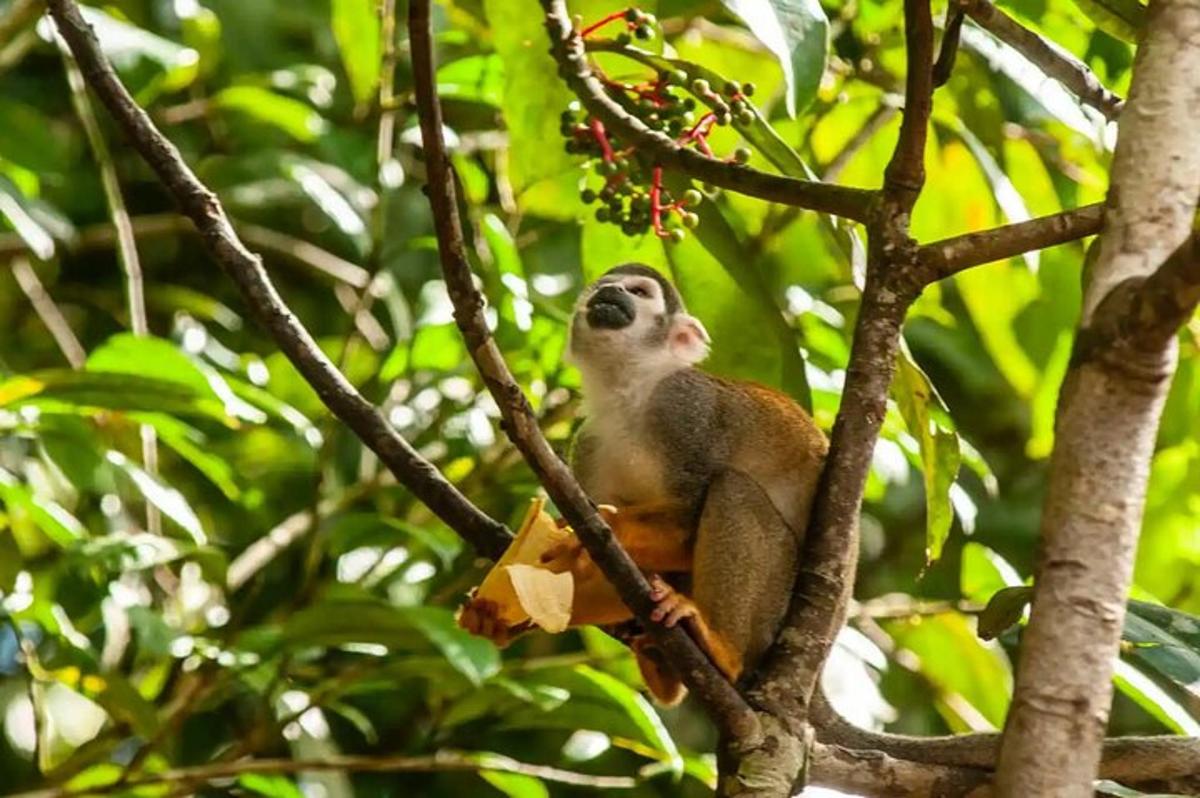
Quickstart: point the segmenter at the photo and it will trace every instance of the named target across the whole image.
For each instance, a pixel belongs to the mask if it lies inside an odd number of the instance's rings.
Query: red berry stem
[[[603,159],[607,162],[613,161],[614,157],[614,151],[608,139],[603,123],[598,119],[594,117],[589,119],[589,126],[593,135],[601,149]]]
[[[652,173],[652,182],[650,192],[650,207],[652,228],[657,236],[661,238],[668,237],[668,233],[663,229],[661,216],[663,208],[660,204],[660,200],[662,184],[662,167],[655,166]]]
[[[623,19],[629,9],[622,9],[622,10],[614,12],[604,17],[592,24],[584,28],[580,33],[581,38],[587,38],[590,34],[616,20]],[[635,27],[627,22],[627,27]]]

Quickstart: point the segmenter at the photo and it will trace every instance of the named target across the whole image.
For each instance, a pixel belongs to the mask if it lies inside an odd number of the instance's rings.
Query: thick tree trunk
[[[1085,288],[1084,313],[1073,362],[1061,391],[1049,488],[1041,526],[1042,540],[1032,617],[1022,637],[1016,693],[1003,738],[996,787],[1000,796],[1091,796],[1109,711],[1112,673],[1120,635],[1157,427],[1176,359],[1175,336],[1106,341],[1093,346],[1094,332],[1123,310],[1122,291],[1155,271],[1190,233],[1200,187],[1200,0],[1154,0],[1136,62],[1130,97],[1122,116],[1099,252]]]

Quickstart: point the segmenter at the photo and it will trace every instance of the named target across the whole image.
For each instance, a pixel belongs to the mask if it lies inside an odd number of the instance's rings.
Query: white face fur
[[[568,348],[569,359],[580,368],[589,402],[612,390],[624,391],[631,387],[650,389],[663,376],[702,361],[709,351],[709,337],[702,324],[681,309],[672,314],[668,312],[662,288],[654,278],[637,274],[609,273],[581,292],[575,306]]]

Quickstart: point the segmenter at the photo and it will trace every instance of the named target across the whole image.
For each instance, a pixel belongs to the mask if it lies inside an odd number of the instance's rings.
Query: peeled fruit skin
[[[521,631],[532,619],[520,600],[508,566],[536,566],[554,573],[567,571],[567,567],[556,567],[557,563],[542,564],[542,555],[564,544],[574,537],[570,529],[558,527],[550,516],[544,512],[544,500],[539,498],[533,500],[513,541],[459,612],[458,622],[464,629],[490,638],[499,645],[504,645],[511,638],[510,631]],[[565,587],[572,593],[574,588],[569,582]]]

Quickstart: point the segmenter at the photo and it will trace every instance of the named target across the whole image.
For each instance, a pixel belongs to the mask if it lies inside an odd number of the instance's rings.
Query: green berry
[[[654,34],[653,29],[648,25],[643,24],[635,28],[634,34],[637,39],[645,41],[653,38]]]
[[[610,219],[610,210],[606,207],[600,207],[595,212],[595,217],[597,221],[606,222]]]
[[[601,161],[600,166],[600,173],[607,176],[615,175],[619,170],[619,169],[616,163],[612,161]]]
[[[742,88],[740,83],[736,81],[728,81],[724,87],[724,93],[729,97],[735,97],[740,94]]]
[[[703,198],[702,194],[697,189],[688,189],[683,196],[683,204],[686,206],[694,206],[700,204]]]
[[[682,103],[682,107],[685,112],[689,112],[695,110],[696,106],[696,102],[694,98],[689,97],[684,99]]]
[[[745,164],[750,160],[751,152],[747,147],[740,147],[734,150],[733,156],[736,163]]]
[[[667,73],[667,79],[670,84],[680,86],[686,85],[688,74],[682,70],[673,70]]]
[[[685,231],[681,229],[674,229],[669,232],[668,237],[671,243],[679,244],[687,237]]]
[[[742,95],[746,97],[750,97],[754,95],[756,88],[754,83],[747,82],[742,85]]]
[[[696,213],[690,212],[682,214],[681,221],[683,226],[689,229],[694,229],[699,223],[699,217]]]
[[[626,22],[633,24],[639,22],[641,15],[640,11],[637,9],[632,7],[625,10],[623,17]]]
[[[735,116],[748,107],[742,99],[734,99],[729,105],[730,110]]]
[[[628,32],[623,32],[618,34],[615,40],[616,44],[623,47],[630,45],[632,42],[632,38]]]
[[[755,114],[750,109],[744,109],[735,116],[737,123],[743,127],[748,127],[754,124],[756,120]]]
[[[586,204],[593,204],[597,199],[597,195],[595,191],[591,189],[586,189],[581,192],[581,200]]]
[[[711,88],[709,83],[706,79],[698,78],[691,83],[691,91],[698,95],[707,95],[711,93]]]

